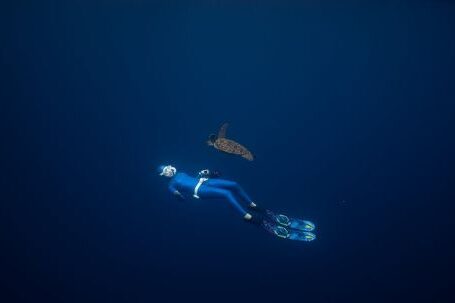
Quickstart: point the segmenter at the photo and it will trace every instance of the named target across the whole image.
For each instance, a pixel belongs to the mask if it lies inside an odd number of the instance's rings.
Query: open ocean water
[[[455,6],[453,1],[333,1],[205,1],[195,2],[111,1],[12,1],[1,8],[1,120],[0,302],[454,302],[454,196]],[[218,169],[225,178],[238,181],[259,205],[316,223],[318,240],[308,243],[278,239],[242,221],[229,204],[222,201],[176,200],[167,191],[167,183],[154,172],[157,165],[169,163],[193,175],[203,168]],[[209,134],[217,131],[223,122],[229,122],[228,136],[250,148],[257,158],[253,162],[218,152],[204,144]]]

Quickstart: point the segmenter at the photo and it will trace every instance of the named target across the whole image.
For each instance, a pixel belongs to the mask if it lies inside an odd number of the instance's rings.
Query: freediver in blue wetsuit
[[[279,237],[293,240],[308,241],[313,241],[316,237],[312,232],[316,226],[311,222],[304,220],[292,218],[285,215],[272,213],[272,211],[259,208],[240,186],[236,182],[218,178],[207,169],[199,172],[198,177],[193,177],[183,172],[177,172],[176,168],[170,165],[165,166],[163,165],[158,168],[160,176],[171,178],[168,188],[171,193],[184,200],[186,196],[191,196],[196,199],[223,199],[227,201],[240,213],[244,220],[253,223],[262,227],[271,233]],[[243,201],[252,212],[246,211],[239,201]]]

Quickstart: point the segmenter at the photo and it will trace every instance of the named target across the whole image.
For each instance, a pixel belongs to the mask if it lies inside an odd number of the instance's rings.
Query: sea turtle
[[[239,155],[251,162],[254,158],[251,152],[246,148],[240,144],[232,140],[225,138],[226,134],[226,130],[228,126],[228,123],[224,123],[221,127],[219,131],[217,137],[215,134],[211,134],[207,143],[209,146],[213,146],[217,149],[227,153],[235,154]]]

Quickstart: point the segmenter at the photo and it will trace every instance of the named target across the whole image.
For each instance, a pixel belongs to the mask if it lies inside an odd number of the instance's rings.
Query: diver
[[[317,237],[311,231],[315,230],[315,225],[309,221],[292,218],[282,214],[276,214],[269,210],[259,208],[256,204],[236,182],[219,178],[221,174],[205,169],[199,172],[197,177],[193,177],[183,172],[177,172],[177,169],[171,165],[162,165],[157,168],[160,176],[171,178],[168,187],[170,192],[181,199],[184,199],[188,196],[198,199],[208,200],[209,199],[223,199],[229,202],[237,211],[245,221],[250,222],[262,227],[269,232],[281,238],[304,241],[312,241]],[[242,206],[241,201],[248,207],[248,211]]]

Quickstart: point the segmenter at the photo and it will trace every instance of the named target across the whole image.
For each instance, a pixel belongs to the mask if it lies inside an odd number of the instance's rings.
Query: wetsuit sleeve
[[[182,193],[179,192],[173,184],[170,184],[168,187],[168,189],[173,195],[178,197],[181,200],[185,200],[184,194],[183,196]]]
[[[175,193],[177,190],[174,185],[175,184],[171,184],[168,186],[168,190],[173,194],[175,194]]]

